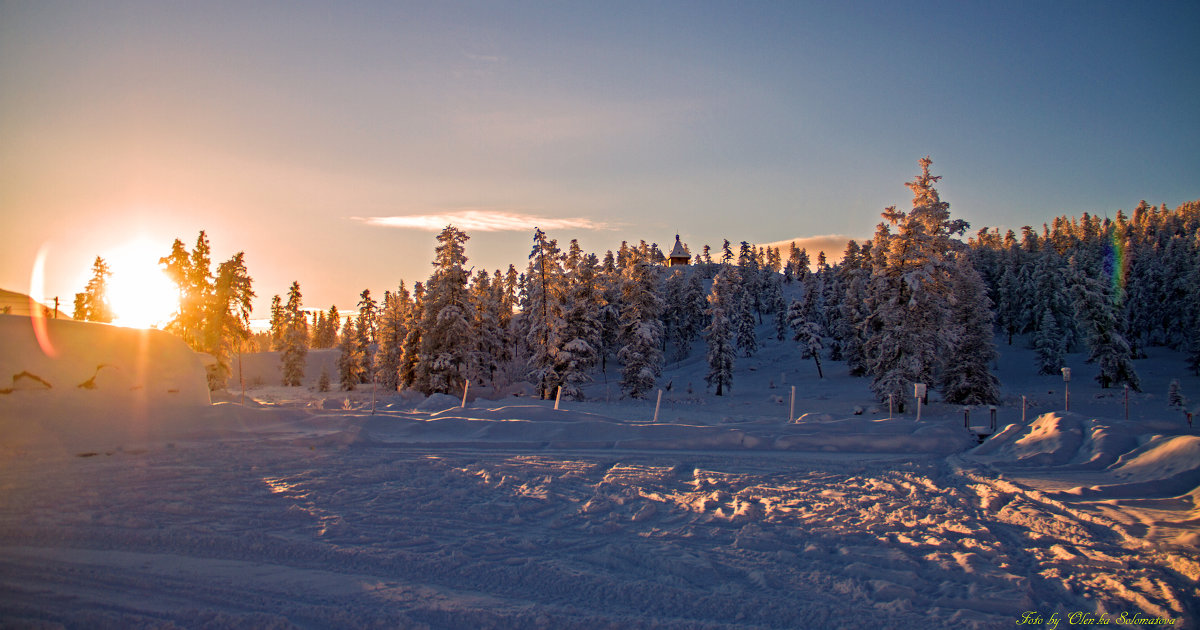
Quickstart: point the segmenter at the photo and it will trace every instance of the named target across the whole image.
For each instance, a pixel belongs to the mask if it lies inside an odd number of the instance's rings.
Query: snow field
[[[1196,627],[1199,442],[1153,406],[1154,393],[1137,395],[1131,421],[1112,419],[1112,393],[1081,383],[1077,411],[1054,412],[1054,380],[1028,377],[1016,369],[1005,400],[1020,391],[1048,391],[1024,426],[1003,406],[999,433],[977,448],[956,407],[933,403],[919,424],[909,414],[890,419],[840,364],[827,366],[827,379],[812,380],[811,362],[789,361],[786,350],[767,346],[756,359],[741,360],[732,395],[720,400],[685,386],[701,382],[694,361],[670,367],[660,424],[650,424],[655,401],[606,400],[603,381],[588,386],[592,402],[552,403],[483,390],[462,409],[460,397],[377,393],[372,416],[370,391],[319,393],[300,387],[254,386],[243,406],[238,392],[216,394],[217,405],[179,405],[172,399],[131,406],[127,386],[112,380],[66,394],[25,387],[0,397],[0,621],[14,627],[278,627],[587,628],[1010,627],[1026,612],[1119,616],[1122,612],[1181,620],[1174,627]],[[788,383],[800,383],[796,422],[786,423]]]
[[[1025,610],[1139,611],[1158,616],[1194,618],[1195,576],[1181,575],[1172,560],[1111,522],[967,467],[955,471],[937,458],[770,453],[516,452],[306,444],[292,435],[267,434],[83,456],[52,456],[6,461],[4,510],[0,513],[1,610],[5,618],[91,625],[171,622],[187,628],[209,618],[211,627],[245,627],[266,619],[286,627],[361,627],[376,624],[447,627],[549,627],[746,627],[853,626],[867,616],[886,619],[886,627],[1004,627]]]

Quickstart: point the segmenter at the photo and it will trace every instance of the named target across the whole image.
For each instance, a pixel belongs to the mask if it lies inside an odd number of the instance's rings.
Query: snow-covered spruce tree
[[[822,325],[814,318],[815,310],[806,304],[807,300],[793,300],[787,310],[788,325],[792,331],[792,340],[799,342],[800,356],[805,359],[813,358],[819,378],[823,378],[823,372],[820,360],[821,354],[824,349]]]
[[[1034,334],[1033,343],[1037,357],[1039,374],[1048,375],[1054,375],[1059,373],[1064,365],[1065,343],[1052,310],[1047,307],[1039,320],[1038,327]]]
[[[681,360],[687,357],[696,338],[705,325],[707,304],[698,271],[692,267],[682,268],[676,267],[663,284],[664,300],[664,351],[671,349],[676,360]]]
[[[282,300],[278,294],[272,297],[270,309],[269,332],[271,342],[270,349],[273,351],[281,351],[284,346],[284,337],[286,328],[285,323],[286,320]]]
[[[319,331],[317,336],[318,340],[317,347],[325,349],[332,348],[338,345],[338,341],[339,331],[342,323],[341,318],[336,306],[331,306],[324,316],[324,327]]]
[[[1098,364],[1100,371],[1096,378],[1102,388],[1125,384],[1135,391],[1140,391],[1140,384],[1133,365],[1130,346],[1121,334],[1117,319],[1118,309],[1103,284],[1072,264],[1073,279],[1072,288],[1078,320],[1084,333],[1089,352],[1088,362]]]
[[[317,388],[317,392],[326,392],[330,391],[331,381],[327,369],[323,366],[318,379]]]
[[[726,266],[714,279],[712,289],[707,299],[708,305],[709,326],[704,330],[707,344],[707,359],[709,368],[706,377],[706,384],[716,387],[716,395],[721,396],[731,387],[735,360],[737,354],[731,321],[726,314],[726,309],[731,308],[737,299],[738,286],[731,279],[732,268]]]
[[[837,341],[841,352],[841,360],[845,361],[851,375],[860,376],[866,374],[867,368],[863,347],[864,341],[865,322],[869,314],[867,307],[867,289],[870,278],[870,269],[869,246],[865,251],[853,240],[848,243],[838,272],[844,276],[842,284],[845,288],[845,293],[839,306],[840,313],[831,332]]]
[[[92,270],[93,274],[82,293],[76,294],[75,307],[73,318],[77,320],[105,323],[112,322],[113,315],[108,296],[108,283],[112,273],[108,265],[102,257],[97,256],[94,262]]]
[[[822,323],[824,319],[823,310],[823,302],[821,297],[823,282],[822,274],[818,273],[808,275],[805,280],[801,282],[802,294],[799,303],[799,313],[793,313],[789,305],[789,327],[795,332],[800,324],[793,321],[797,316],[803,321],[799,323],[808,322]]]
[[[1007,335],[1007,345],[1012,345],[1013,337],[1022,327],[1022,314],[1020,310],[1022,303],[1020,295],[1021,288],[1018,282],[1019,278],[1015,260],[1018,250],[1013,249],[1003,255],[1002,269],[998,278],[996,311],[997,323],[1001,331]]]
[[[282,380],[284,386],[299,386],[304,376],[308,342],[307,319],[301,308],[301,302],[302,298],[298,281],[294,281],[289,290],[288,297],[284,311],[285,321],[284,345],[281,357]]]
[[[797,248],[795,244],[791,242],[788,261],[786,267],[790,275],[793,280],[804,280],[810,273],[811,260],[805,248]]]
[[[991,371],[991,366],[998,356],[994,344],[994,316],[983,280],[973,266],[966,252],[960,252],[957,257],[955,271],[951,284],[953,295],[949,325],[956,333],[947,358],[943,365],[940,380],[944,401],[954,404],[971,405],[995,404],[999,402],[999,381]]]
[[[765,310],[763,303],[763,281],[760,262],[757,251],[746,241],[742,241],[739,246],[738,264],[742,287],[748,299],[748,305],[756,319],[751,323],[757,324],[762,322],[762,314]],[[755,336],[754,350],[747,350],[748,356],[757,351],[757,340]]]
[[[1048,309],[1053,313],[1058,324],[1065,348],[1069,351],[1078,345],[1078,328],[1075,324],[1075,320],[1071,297],[1066,288],[1066,273],[1064,260],[1051,248],[1046,248],[1039,253],[1033,276],[1030,292],[1031,315],[1028,319],[1027,329],[1035,330],[1040,315]]]
[[[375,380],[381,389],[395,392],[399,386],[399,370],[402,357],[404,341],[408,332],[408,320],[409,296],[402,280],[396,293],[385,292],[384,299],[378,314],[377,327],[378,348],[375,355]]]
[[[324,311],[321,311],[313,316],[313,321],[310,330],[310,336],[309,347],[312,349],[322,349],[322,336],[327,325]]]
[[[420,352],[422,340],[422,320],[425,307],[425,292],[424,285],[420,282],[415,282],[413,286],[413,302],[409,310],[409,316],[407,322],[407,334],[404,341],[398,376],[400,388],[415,388],[418,376],[417,369],[420,362]]]
[[[205,323],[204,340],[204,349],[218,361],[215,368],[208,371],[210,389],[223,388],[232,370],[231,361],[236,348],[251,336],[249,319],[255,294],[251,288],[252,282],[244,262],[244,252],[238,252],[229,260],[219,265]]]
[[[683,270],[677,268],[672,270],[662,285],[663,316],[664,334],[663,339],[665,352],[670,348],[678,348],[678,343],[686,316],[683,292],[686,285],[686,278]]]
[[[902,402],[912,390],[912,383],[932,383],[954,340],[955,332],[947,328],[950,321],[950,281],[954,273],[953,252],[958,248],[952,236],[962,234],[968,226],[965,221],[950,219],[949,204],[941,200],[934,185],[940,178],[929,173],[931,160],[927,157],[920,160],[922,173],[905,185],[913,191],[912,211],[904,214],[889,206],[882,215],[886,221],[877,228],[874,248],[882,263],[873,266],[871,293],[872,314],[868,318],[868,337],[864,346],[872,379],[871,388],[881,402],[892,396]],[[893,235],[888,225],[897,228]]]
[[[363,359],[362,353],[357,340],[357,325],[354,317],[347,317],[341,335],[340,352],[337,362],[340,387],[346,391],[352,391],[365,379],[362,371]]]
[[[502,373],[502,378],[511,380],[519,373],[523,375],[524,368],[517,369],[516,354],[516,340],[513,324],[519,275],[511,263],[505,274],[498,269],[494,272],[492,283],[493,301],[499,333],[499,344],[496,355],[492,361]],[[493,385],[498,385],[497,381],[493,379]]]
[[[218,274],[215,278],[210,268],[211,262],[210,249],[206,233],[201,230],[194,250],[189,252],[180,240],[175,240],[171,254],[158,261],[166,267],[167,276],[178,286],[180,301],[179,310],[165,329],[183,339],[193,350],[210,354],[217,359],[217,367],[208,371],[210,387],[217,388],[223,385],[230,371],[230,359],[233,349],[249,337],[248,320],[250,301],[254,294],[251,288],[251,279],[247,272],[243,253],[239,252],[218,267]],[[280,306],[278,312],[273,314],[273,333],[281,333],[285,327],[280,327],[277,315],[283,313]],[[308,326],[306,315],[302,326],[307,334]],[[273,345],[273,349],[282,349],[282,337],[278,345]]]
[[[497,371],[504,353],[505,338],[500,323],[501,294],[493,288],[491,279],[486,271],[480,270],[474,278],[470,287],[473,317],[471,323],[474,342],[473,350],[475,357],[472,362],[477,372],[472,376],[472,382],[485,382],[494,384]]]
[[[360,309],[359,315],[355,320],[354,338],[358,349],[356,356],[360,356],[360,364],[358,372],[361,376],[361,384],[370,382],[374,375],[374,347],[371,340],[371,324]]]
[[[736,283],[739,288],[735,295],[735,301],[726,313],[731,319],[738,348],[748,357],[753,356],[759,349],[757,337],[757,323],[754,312],[755,299],[748,287],[740,269],[731,267],[721,272],[727,271],[731,274],[729,278],[730,282]]]
[[[1171,281],[1166,268],[1166,260],[1160,260],[1153,248],[1146,243],[1136,247],[1131,244],[1125,248],[1127,260],[1132,259],[1128,266],[1128,291],[1120,302],[1123,310],[1118,318],[1126,324],[1123,334],[1131,346],[1132,356],[1136,358],[1144,357],[1144,349],[1151,345],[1163,345],[1164,337],[1162,323],[1164,319],[1163,307],[1167,302],[1165,292]]]
[[[663,357],[661,349],[663,330],[661,321],[662,305],[656,294],[658,267],[647,261],[639,260],[626,268],[623,274],[620,349],[618,359],[623,363],[621,385],[623,392],[631,398],[642,398],[653,389],[657,378],[661,375]]]
[[[561,264],[561,254],[556,240],[547,238],[546,234],[539,229],[535,229],[525,282],[527,303],[522,315],[526,342],[530,352],[529,364],[531,369],[531,377],[536,385],[540,398],[551,399],[562,382],[562,375],[558,372],[559,362],[558,354],[567,342],[563,309],[566,296],[566,281]]]
[[[470,297],[467,288],[465,243],[470,237],[453,226],[446,226],[437,238],[439,244],[435,249],[434,272],[426,284],[420,355],[417,371],[418,387],[427,394],[461,392],[469,375],[475,372],[470,322],[472,318]]]
[[[369,289],[364,289],[360,295],[358,323],[360,333],[364,338],[368,347],[377,343],[377,331],[378,303],[371,297]]]
[[[701,281],[700,274],[694,269],[689,268],[688,279],[684,289],[684,326],[677,341],[677,350],[680,357],[685,358],[690,354],[692,345],[696,338],[700,335],[707,324],[706,312],[708,307],[707,299]]]
[[[842,277],[837,268],[826,266],[823,275],[821,302],[821,317],[820,322],[825,332],[834,330],[838,327],[841,316],[841,305],[846,288],[842,285]],[[833,337],[831,345],[829,346],[830,358],[834,360],[842,360],[841,344],[837,338]]]
[[[176,316],[165,328],[183,339],[194,351],[207,352],[203,339],[206,320],[209,314],[214,279],[211,270],[210,246],[205,231],[200,231],[195,248],[189,253],[180,240],[176,239],[170,255],[161,259],[160,264],[165,264],[167,274],[180,288],[180,305]]]
[[[1157,322],[1163,334],[1163,344],[1175,350],[1188,350],[1192,320],[1198,316],[1197,311],[1188,309],[1193,300],[1193,294],[1200,293],[1200,289],[1197,285],[1200,281],[1200,245],[1195,237],[1189,238],[1179,235],[1173,235],[1169,239],[1163,254],[1163,277],[1167,279],[1163,284],[1163,292],[1162,299],[1165,306],[1159,309],[1159,317]],[[1200,228],[1195,235],[1200,237]]]
[[[599,316],[603,301],[597,277],[598,260],[595,255],[579,253],[577,244],[573,239],[567,269],[568,288],[564,305],[564,337],[566,341],[559,353],[556,370],[561,376],[564,396],[577,400],[583,400],[582,386],[592,380],[591,371],[598,364],[602,327]]]
[[[598,271],[597,279],[603,305],[598,314],[601,330],[600,342],[598,350],[601,370],[606,383],[608,358],[619,351],[621,296],[621,270],[616,265],[614,257],[608,252]]]
[[[766,290],[766,304],[768,311],[773,315],[776,332],[776,339],[780,341],[784,340],[788,331],[787,316],[787,305],[783,297],[783,278],[780,274],[771,272],[767,280],[768,286]]]

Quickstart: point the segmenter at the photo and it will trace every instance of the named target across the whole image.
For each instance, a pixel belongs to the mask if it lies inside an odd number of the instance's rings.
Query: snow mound
[[[0,321],[0,423],[0,454],[46,448],[87,452],[118,448],[160,435],[172,425],[177,436],[191,431],[192,424],[202,424],[211,404],[205,373],[198,355],[177,338],[164,332],[64,320],[35,320],[28,317],[4,315]],[[34,323],[45,327],[35,333]]]
[[[1042,414],[1027,426],[1009,425],[971,452],[968,457],[995,467],[1013,470],[1052,470],[1081,474],[1095,472],[1080,479],[1091,485],[1076,487],[1064,493],[1089,498],[1111,498],[1180,496],[1194,492],[1200,487],[1200,437],[1189,435],[1157,435],[1145,433],[1152,428],[1143,423],[1092,418],[1064,412]]]
[[[1181,435],[1168,437],[1158,436],[1143,446],[1123,456],[1118,463],[1111,467],[1112,476],[1120,482],[1072,489],[1069,493],[1089,497],[1117,498],[1157,496],[1175,496],[1195,493],[1200,486],[1200,436]]]
[[[454,408],[460,407],[462,400],[446,394],[436,393],[427,397],[424,401],[417,405],[415,409],[419,411],[445,411]]]
[[[1054,412],[1041,415],[1025,427],[1015,423],[1005,427],[985,443],[973,450],[972,455],[1012,466],[1039,467],[1066,467],[1078,470],[1099,470],[1111,466],[1124,454],[1137,446],[1137,427],[1129,423],[1089,418],[1066,412]]]
[[[162,403],[184,405],[208,405],[210,401],[204,369],[198,356],[179,339],[163,331],[125,328],[101,324],[63,320],[39,320],[45,327],[41,341],[34,325],[39,321],[28,317],[0,315],[0,344],[5,350],[0,356],[0,390],[4,395],[0,400],[19,399],[26,395],[53,391],[53,396],[42,396],[41,404],[49,404],[74,397],[99,406],[145,403]]]

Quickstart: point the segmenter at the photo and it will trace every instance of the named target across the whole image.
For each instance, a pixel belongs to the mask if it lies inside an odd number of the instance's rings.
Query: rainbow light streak
[[[1112,298],[1115,305],[1120,306],[1124,299],[1126,279],[1128,271],[1129,261],[1125,245],[1114,229],[1105,247],[1103,269],[1105,274],[1110,277],[1110,285]]]

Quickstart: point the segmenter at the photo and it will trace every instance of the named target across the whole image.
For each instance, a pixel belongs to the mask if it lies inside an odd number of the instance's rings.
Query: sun
[[[135,240],[112,250],[105,258],[112,274],[107,289],[108,299],[114,315],[113,324],[137,328],[160,328],[169,322],[179,307],[179,290],[167,276],[158,261],[162,256],[162,248],[143,240]]]

